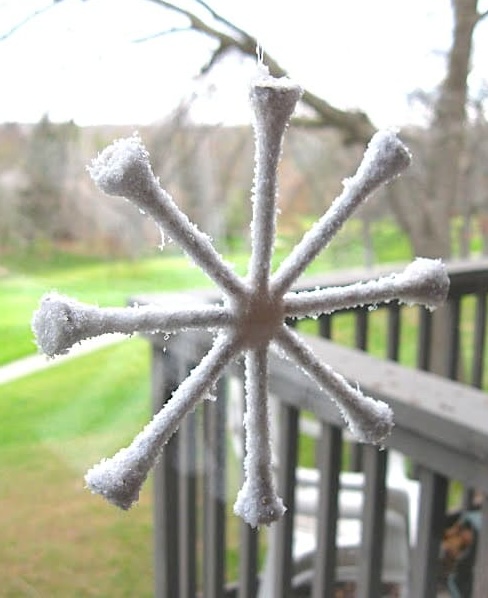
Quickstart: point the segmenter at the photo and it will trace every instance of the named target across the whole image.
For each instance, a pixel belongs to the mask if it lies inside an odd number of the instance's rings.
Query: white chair
[[[406,477],[404,455],[390,449],[388,456],[386,507],[382,578],[383,582],[399,584],[407,592],[410,570],[410,552],[416,541],[419,489],[419,483]],[[364,473],[341,472],[338,505],[339,516],[336,537],[336,581],[355,581],[357,577],[362,525],[362,514],[364,499]],[[316,550],[316,534],[319,470],[307,468],[297,468],[296,477],[294,545],[293,543],[293,576],[296,583],[311,581]],[[228,398],[228,425],[234,450],[239,459],[243,457],[243,412],[242,381],[231,377]],[[259,596],[263,598],[271,595],[270,588],[274,578],[271,559],[265,564]],[[319,427],[314,421],[302,420],[300,427],[301,433],[317,436]],[[272,415],[276,410],[276,402],[271,397],[270,402],[272,437],[276,437],[277,417]],[[269,544],[273,543],[273,526],[269,531]],[[276,455],[272,456],[276,466]]]

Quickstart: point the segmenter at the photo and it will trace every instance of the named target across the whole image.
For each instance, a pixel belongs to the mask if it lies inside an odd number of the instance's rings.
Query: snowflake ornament
[[[178,208],[169,194],[161,188],[151,169],[148,153],[138,136],[115,141],[92,162],[89,171],[94,182],[106,194],[126,197],[153,219],[220,288],[223,294],[223,305],[196,305],[191,309],[165,309],[152,305],[117,308],[101,308],[87,305],[54,293],[45,296],[33,319],[33,327],[39,347],[49,356],[65,353],[77,342],[109,332],[133,333],[170,332],[194,328],[216,331],[213,346],[160,410],[129,446],[91,468],[85,476],[87,487],[123,509],[129,509],[138,498],[141,487],[164,447],[183,419],[211,390],[229,362],[243,355],[245,364],[246,434],[245,478],[233,510],[253,527],[276,521],[286,509],[276,492],[272,473],[268,405],[268,352],[273,346],[307,373],[338,406],[348,426],[359,441],[382,445],[394,426],[392,412],[386,404],[364,395],[328,366],[320,361],[295,331],[285,324],[286,319],[331,313],[335,310],[396,300],[408,303],[421,303],[432,310],[445,300],[449,284],[444,265],[438,260],[417,259],[401,273],[364,283],[307,292],[291,292],[292,285],[369,194],[405,169],[410,161],[410,153],[392,131],[380,131],[372,139],[356,174],[344,182],[343,192],[276,270],[271,272],[277,209],[277,170],[285,130],[302,92],[301,88],[286,78],[274,79],[262,68],[252,84],[250,95],[253,110],[256,145],[255,177],[253,194],[252,247],[247,277],[240,278],[215,250],[211,242]]]

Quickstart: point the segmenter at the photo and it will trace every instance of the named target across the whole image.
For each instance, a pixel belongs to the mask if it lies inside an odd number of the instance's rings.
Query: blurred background
[[[340,193],[343,179],[353,173],[368,141],[379,127],[396,127],[414,155],[411,169],[365,204],[313,266],[312,273],[406,261],[416,256],[474,260],[488,254],[488,3],[483,0],[359,0],[282,2],[278,0],[189,0],[178,2],[155,0],[0,0],[0,366],[9,364],[36,354],[29,323],[41,295],[52,288],[101,305],[123,305],[131,295],[208,286],[209,282],[153,224],[126,201],[101,195],[90,181],[85,165],[115,138],[139,132],[150,153],[154,171],[177,203],[242,273],[246,272],[253,167],[253,135],[246,91],[256,69],[256,48],[258,44],[273,75],[287,74],[305,88],[303,97],[286,138],[280,172],[280,212],[275,260],[277,264]],[[83,490],[82,473],[90,464],[120,447],[146,420],[150,411],[148,349],[142,340],[132,339],[33,375],[23,375],[0,386],[0,526],[0,596],[150,596],[152,591],[151,496],[147,490],[134,514],[127,516],[100,504]]]
[[[449,2],[313,2],[296,3],[256,2],[173,3],[142,0],[66,0],[55,2],[1,2],[0,64],[3,96],[0,106],[0,234],[2,253],[35,247],[37,251],[61,250],[109,256],[137,257],[153,252],[157,244],[153,227],[122,202],[99,196],[86,176],[85,164],[115,137],[139,130],[150,151],[155,171],[183,209],[206,231],[222,251],[237,249],[247,237],[253,162],[247,87],[255,69],[257,40],[265,49],[272,72],[286,72],[304,87],[306,94],[286,142],[281,173],[281,218],[278,232],[284,241],[294,242],[340,190],[342,178],[352,172],[369,137],[377,127],[398,127],[415,154],[414,165],[407,176],[358,213],[355,239],[361,230],[362,262],[368,265],[378,260],[371,233],[378,221],[389,219],[405,237],[412,253],[448,256],[482,251],[478,237],[484,233],[486,140],[485,129],[487,35],[483,19],[475,26]],[[455,19],[467,21],[457,39],[452,39]],[[483,1],[470,3],[481,14]]]

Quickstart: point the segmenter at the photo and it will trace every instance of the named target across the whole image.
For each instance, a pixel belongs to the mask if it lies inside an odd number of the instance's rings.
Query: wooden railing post
[[[197,590],[197,484],[198,473],[197,452],[197,429],[196,414],[193,412],[187,416],[181,425],[178,434],[179,483],[178,487],[179,543],[179,565],[180,571],[179,598],[193,598]],[[177,549],[176,545],[173,550]]]
[[[439,563],[439,551],[444,529],[447,493],[447,479],[443,476],[436,473],[424,467],[419,467],[419,479],[421,483],[421,493],[418,529],[418,541],[413,556],[413,569],[414,573],[411,586],[411,595],[417,598],[431,598],[437,594],[437,575]]]
[[[280,459],[278,467],[278,492],[287,508],[285,515],[271,527],[270,533],[272,578],[274,585],[268,598],[288,598],[291,591],[292,567],[292,549],[295,503],[295,478],[298,448],[298,410],[292,407],[282,405],[280,411],[280,430],[278,442]]]
[[[172,598],[180,595],[179,589],[178,514],[179,505],[177,464],[178,460],[178,436],[173,436],[166,446],[161,459],[154,469],[154,554],[155,598]],[[179,369],[173,358],[160,347],[152,344],[152,400],[154,413],[159,411],[179,383],[178,376]]]
[[[255,598],[258,590],[258,550],[259,530],[256,528],[251,528],[247,523],[242,522],[240,528],[240,537],[241,545],[240,556],[239,579],[238,598]]]
[[[342,431],[339,427],[323,424],[320,442],[320,448],[321,452],[319,462],[320,477],[319,484],[319,500],[317,516],[317,552],[314,563],[313,598],[327,598],[333,595],[334,590],[336,559],[336,537],[338,513],[339,480],[341,467],[342,437]]]
[[[359,556],[357,594],[358,598],[374,598],[381,595],[381,583],[386,505],[386,493],[385,480],[386,474],[387,452],[371,445],[365,445],[363,449],[365,478],[364,503],[362,518],[362,541]]]
[[[203,529],[204,543],[203,568],[203,586],[205,598],[223,598],[224,594],[225,572],[225,544],[226,522],[226,452],[227,448],[226,427],[226,401],[227,385],[225,379],[221,379],[217,385],[217,396],[215,401],[206,400],[203,406],[204,422],[204,442],[203,446],[204,456],[204,516]]]

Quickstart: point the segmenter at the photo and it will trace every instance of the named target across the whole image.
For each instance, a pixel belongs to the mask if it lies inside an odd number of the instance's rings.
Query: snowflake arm
[[[218,306],[204,306],[187,309],[163,309],[154,305],[112,308],[104,308],[80,302],[68,297],[55,293],[48,293],[42,298],[40,308],[34,315],[32,325],[39,346],[45,354],[51,357],[67,353],[72,346],[84,340],[109,333],[119,333],[131,335],[137,332],[146,333],[164,332],[169,333],[191,328],[206,329],[225,328],[231,325],[233,317],[227,308]]]
[[[254,128],[256,143],[254,195],[252,199],[253,215],[251,228],[252,240],[252,250],[249,268],[249,278],[254,289],[267,289],[268,285],[275,237],[277,185],[277,169],[281,153],[283,137],[291,116],[302,93],[302,89],[287,79],[271,79],[268,75],[257,79],[251,89],[250,98],[254,116]]]
[[[169,400],[144,429],[137,435],[129,446],[122,449],[110,459],[104,459],[87,472],[85,479],[87,486],[92,492],[100,494],[108,500],[123,509],[129,509],[138,498],[141,487],[161,453],[163,447],[178,428],[186,414],[194,410],[197,404],[212,388],[229,362],[238,354],[242,347],[235,334],[224,334],[218,336],[211,349],[173,394]]]
[[[377,280],[357,283],[342,287],[330,287],[325,289],[285,294],[283,302],[286,316],[294,318],[312,317],[324,314],[329,314],[335,311],[368,305],[375,306],[381,303],[386,303],[396,300],[409,304],[420,304],[430,309],[434,309],[444,302],[449,286],[449,281],[445,266],[440,260],[419,258],[407,266],[403,273],[383,277]]]
[[[376,133],[369,144],[362,161],[355,175],[344,181],[344,189],[341,195],[335,199],[331,206],[318,222],[307,232],[299,243],[282,263],[272,278],[271,287],[273,296],[279,296],[287,291],[313,260],[332,239],[346,221],[374,190],[399,174],[410,164],[411,158],[410,152],[392,131],[387,130]]]
[[[253,527],[265,524],[269,524],[281,517],[285,510],[282,500],[277,496],[273,477],[268,402],[268,345],[246,353],[245,364],[246,411],[244,422],[246,433],[246,454],[244,462],[245,481],[238,494],[233,511]]]
[[[152,171],[147,152],[138,136],[116,141],[99,155],[89,169],[94,182],[107,194],[124,196],[150,215],[219,286],[224,294],[224,305],[206,305],[167,309],[156,305],[122,308],[98,308],[55,294],[46,295],[32,320],[39,347],[50,356],[67,352],[74,343],[107,332],[170,332],[192,328],[215,329],[218,333],[211,348],[161,409],[128,447],[90,469],[85,477],[88,488],[125,510],[139,497],[140,488],[166,443],[188,413],[208,394],[228,363],[240,355],[245,354],[246,436],[245,478],[234,507],[236,513],[252,526],[272,523],[284,513],[285,507],[276,493],[272,473],[270,427],[268,408],[268,354],[272,343],[293,360],[336,402],[347,424],[360,441],[382,444],[393,427],[392,412],[387,405],[364,395],[329,366],[321,363],[299,336],[284,324],[286,318],[312,316],[361,305],[399,300],[408,303],[421,303],[432,309],[444,301],[449,285],[444,266],[436,260],[416,260],[401,273],[369,282],[308,292],[289,293],[290,286],[334,236],[346,220],[373,190],[396,175],[408,165],[411,155],[392,131],[380,132],[372,140],[356,175],[344,183],[344,191],[272,276],[271,269],[276,224],[277,172],[284,132],[302,90],[287,79],[275,79],[264,74],[262,70],[252,86],[251,94],[256,142],[256,161],[253,198],[252,245],[247,278],[239,278],[217,253],[207,236],[201,233],[160,186]]]
[[[353,387],[346,381],[344,377],[337,373],[329,366],[320,362],[314,353],[294,331],[286,326],[282,326],[275,339],[280,348],[299,365],[329,396],[338,406],[350,430],[360,442],[382,444],[391,432],[393,425],[393,414],[390,408],[383,402],[364,395],[360,390]]]
[[[108,195],[122,196],[134,203],[142,212],[146,212],[154,219],[158,226],[174,240],[208,276],[226,292],[235,296],[243,296],[247,287],[224,261],[215,249],[207,236],[199,230],[177,206],[170,195],[160,187],[158,180],[154,175],[149,160],[149,155],[139,136],[135,135],[129,138],[117,140],[99,154],[88,169],[95,184]]]

